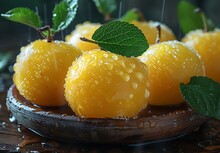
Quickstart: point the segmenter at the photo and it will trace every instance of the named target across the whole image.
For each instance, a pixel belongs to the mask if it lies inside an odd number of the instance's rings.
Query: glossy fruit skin
[[[46,40],[37,40],[22,48],[21,47],[21,52],[17,57],[16,62],[14,65],[14,70],[15,72],[13,78],[14,83],[19,91],[19,93],[23,96],[28,100],[37,105],[44,106],[59,106],[67,104],[64,95],[64,82],[65,78],[68,68],[77,56],[78,57],[82,52],[72,46],[60,41],[47,42]]]
[[[150,97],[148,103],[152,105],[173,105],[178,104],[183,102],[183,99],[181,95],[179,87],[180,83],[185,83],[189,82],[191,76],[204,76],[204,64],[197,52],[195,50],[191,49],[182,43],[174,40],[175,41],[169,41],[153,45],[151,45],[148,49],[143,55],[139,57],[141,61],[145,63],[148,67],[149,71],[149,85]]]
[[[99,49],[90,51],[84,52],[82,56],[75,61],[69,69],[66,79],[65,88],[65,95],[69,105],[76,114],[81,117],[88,118],[130,118],[137,117],[138,113],[142,110],[146,108],[149,95],[148,88],[148,76],[147,78],[148,71],[146,65],[142,63],[136,58],[129,58],[114,54],[106,51],[102,51]]]
[[[80,37],[84,37],[91,40],[94,33],[101,25],[101,24],[96,23],[84,22],[83,24],[79,24],[77,25],[75,30],[69,35],[66,36],[66,42],[67,42],[80,49],[82,52],[100,48],[97,44],[85,42],[85,41],[80,40]]]
[[[220,59],[220,29],[216,29],[215,31],[205,32],[204,32],[201,30],[196,30],[189,33],[181,40],[187,45],[194,48],[196,50],[197,50],[201,57],[204,62],[205,66],[206,76],[211,78],[220,83],[220,67],[218,63],[219,63]]]
[[[139,28],[143,33],[145,36],[147,40],[150,45],[156,43],[156,39],[158,34],[158,32],[156,28],[157,25],[160,25],[161,27],[161,35],[160,42],[162,42],[170,40],[176,40],[176,38],[171,29],[169,28],[165,25],[161,23],[154,21],[147,21],[149,22],[143,21],[139,21],[134,20],[134,21],[130,22]]]

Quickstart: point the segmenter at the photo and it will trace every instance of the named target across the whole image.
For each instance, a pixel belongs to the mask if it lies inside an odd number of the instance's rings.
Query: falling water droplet
[[[163,0],[162,7],[161,18],[160,22],[162,23],[163,22],[164,14],[165,4],[165,0]]]
[[[123,10],[123,8],[124,0],[121,0],[119,4],[119,13],[118,17],[121,18]]]

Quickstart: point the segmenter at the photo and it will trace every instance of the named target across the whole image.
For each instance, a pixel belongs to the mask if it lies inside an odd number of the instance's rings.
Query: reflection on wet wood
[[[61,142],[47,139],[39,136],[33,133],[27,129],[16,123],[16,122],[10,115],[5,105],[6,92],[2,92],[4,93],[0,93],[0,147],[0,151],[17,152],[33,151],[46,152],[56,151],[57,152],[93,152],[99,153],[104,152],[113,152],[117,153],[128,152],[128,153],[135,152],[160,152],[164,153],[181,152],[185,153],[192,152],[220,152],[220,122],[214,119],[210,119],[197,130],[190,134],[174,140],[147,145],[141,146],[137,145],[133,146],[121,145],[122,146],[116,145],[98,145],[78,144],[74,144]]]

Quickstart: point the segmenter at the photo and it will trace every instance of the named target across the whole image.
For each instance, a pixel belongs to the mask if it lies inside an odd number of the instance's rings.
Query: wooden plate
[[[173,138],[190,132],[204,122],[206,118],[197,114],[185,103],[182,104],[176,107],[156,107],[150,106],[141,112],[138,118],[126,120],[120,119],[83,119],[76,116],[68,106],[49,108],[41,108],[32,104],[19,94],[19,93],[15,86],[13,85],[8,92],[6,103],[8,108],[12,113],[19,123],[42,136],[62,141],[86,143],[114,143],[127,144],[148,143]]]

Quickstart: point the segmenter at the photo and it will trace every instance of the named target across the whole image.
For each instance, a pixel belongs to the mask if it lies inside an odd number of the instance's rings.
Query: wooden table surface
[[[16,122],[15,118],[11,116],[5,105],[6,94],[9,85],[7,85],[4,90],[0,90],[0,153],[5,152],[5,153],[10,152],[32,152],[36,153],[41,152],[56,152],[79,153],[83,152],[96,153],[104,153],[102,152],[111,153],[146,153],[209,153],[216,153],[220,152],[220,121],[214,119],[210,119],[201,126],[195,131],[189,134],[172,140],[154,143],[152,144],[131,146],[127,145],[104,145],[98,144],[94,145],[88,144],[77,144],[62,142],[57,141],[44,138],[37,135],[33,133]],[[1,88],[1,82],[0,85]]]

